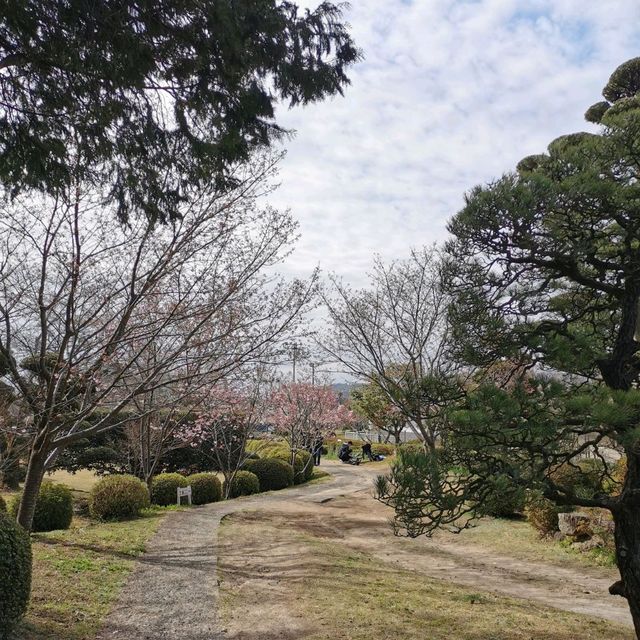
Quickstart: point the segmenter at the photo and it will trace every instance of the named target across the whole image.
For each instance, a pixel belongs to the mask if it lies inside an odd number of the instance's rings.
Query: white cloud
[[[407,255],[409,248],[445,238],[447,219],[460,208],[464,191],[512,169],[521,157],[541,151],[556,136],[589,127],[582,117],[587,107],[598,100],[608,76],[619,63],[640,54],[640,4],[626,0],[472,0],[355,0],[347,16],[357,43],[367,58],[351,72],[352,83],[344,97],[278,114],[282,125],[298,130],[281,169],[282,187],[270,198],[274,205],[291,208],[301,224],[302,240],[285,268],[292,273],[303,274],[319,263],[325,271],[336,271],[355,284],[360,284],[375,252],[389,259]]]

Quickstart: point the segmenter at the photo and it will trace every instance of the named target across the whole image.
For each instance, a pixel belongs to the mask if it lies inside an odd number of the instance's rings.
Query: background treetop
[[[0,14],[0,180],[14,195],[28,188],[57,194],[78,179],[107,180],[121,220],[138,211],[155,220],[177,217],[179,204],[190,187],[213,181],[222,189],[230,184],[233,165],[246,160],[255,148],[267,146],[284,132],[274,119],[274,104],[281,99],[290,105],[307,104],[341,92],[349,82],[345,71],[361,56],[341,19],[344,6],[323,2],[314,10],[300,11],[294,2],[271,0],[50,0],[4,0]]]
[[[599,133],[574,133],[551,141],[545,154],[524,158],[515,171],[488,185],[474,188],[466,199],[466,205],[448,225],[455,238],[448,244],[457,298],[452,320],[462,357],[473,364],[484,365],[501,356],[517,361],[523,354],[552,368],[604,381],[612,388],[627,389],[637,382],[640,371],[638,332],[638,303],[640,299],[640,163],[640,100],[640,58],[636,58],[620,66],[613,74],[603,93],[613,103],[601,104]]]

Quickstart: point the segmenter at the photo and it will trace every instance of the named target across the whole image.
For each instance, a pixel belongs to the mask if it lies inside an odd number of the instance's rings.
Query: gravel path
[[[329,483],[320,483],[203,506],[168,514],[157,533],[150,542],[144,555],[140,557],[114,608],[104,621],[98,640],[217,640],[223,637],[216,624],[216,601],[218,588],[217,569],[217,527],[224,516],[235,512],[287,501],[298,501],[321,504],[335,497],[370,488],[374,472],[353,473],[355,467],[330,466],[333,480]]]

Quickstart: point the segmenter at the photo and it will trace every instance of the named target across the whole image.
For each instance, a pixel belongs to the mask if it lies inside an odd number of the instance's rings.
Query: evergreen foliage
[[[31,543],[29,535],[9,516],[4,513],[0,512],[0,636],[4,638],[6,634],[10,634],[12,630],[25,614],[28,605],[31,586],[32,560]]]
[[[338,93],[348,84],[347,70],[360,56],[342,20],[342,7],[323,1],[316,9],[302,11],[292,2],[277,0],[249,0],[237,3],[226,0],[119,0],[69,1],[7,0],[0,15],[0,69],[4,70],[0,93],[0,181],[14,194],[30,188],[55,194],[82,177],[108,181],[104,197],[115,202],[122,220],[139,210],[153,220],[177,217],[177,207],[191,188],[215,181],[221,189],[229,184],[231,167],[247,159],[255,148],[266,146],[285,133],[275,120],[274,106],[280,100],[291,105],[312,103]]]

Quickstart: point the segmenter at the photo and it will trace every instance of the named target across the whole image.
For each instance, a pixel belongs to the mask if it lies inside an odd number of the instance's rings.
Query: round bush
[[[296,458],[300,458],[302,460],[304,473],[304,481],[308,481],[312,478],[314,471],[314,464],[312,459],[312,455],[307,451],[299,451]]]
[[[0,633],[9,632],[23,616],[28,606],[31,583],[32,559],[30,536],[11,517],[4,513],[0,513]]]
[[[7,506],[5,501],[3,497],[0,494],[0,512],[7,512]]]
[[[313,473],[313,464],[311,460],[311,454],[306,451],[302,450],[296,453],[293,468],[294,472],[293,479],[293,483],[297,485],[305,482],[310,479],[310,478]],[[270,458],[281,460],[290,465],[291,455],[290,450],[280,450],[272,455],[267,456]]]
[[[258,477],[254,473],[240,469],[236,474],[231,482],[231,485],[229,493],[229,498],[234,498],[242,496],[255,494],[260,491],[260,486]],[[226,492],[227,485],[225,481],[224,488],[225,494]]]
[[[186,487],[189,483],[183,475],[176,473],[162,473],[153,478],[151,489],[151,502],[156,505],[165,506],[177,503],[177,489],[180,487]]]
[[[245,469],[255,474],[258,478],[261,491],[278,490],[285,488],[293,484],[293,469],[291,465],[281,459],[275,458],[264,458],[257,460],[249,460],[245,465]]]
[[[89,501],[89,512],[92,517],[103,520],[120,520],[137,517],[141,510],[149,506],[149,494],[146,485],[139,479],[131,475],[110,475],[99,480],[91,489]]]
[[[199,473],[188,476],[187,483],[192,487],[192,504],[199,505],[220,501],[222,498],[222,486],[220,481],[213,473]]]
[[[492,478],[488,494],[484,498],[477,510],[479,514],[500,518],[512,516],[523,511],[525,506],[525,489],[516,485],[507,475],[499,475]]]
[[[55,484],[49,481],[43,481],[36,502],[32,527],[32,532],[44,532],[69,528],[73,515],[73,498],[71,490],[64,484]],[[15,494],[9,506],[9,513],[16,518],[22,494]]]
[[[537,492],[532,492],[526,497],[525,515],[528,522],[539,532],[541,536],[548,536],[558,531],[558,515],[562,510],[551,501],[547,499]]]

